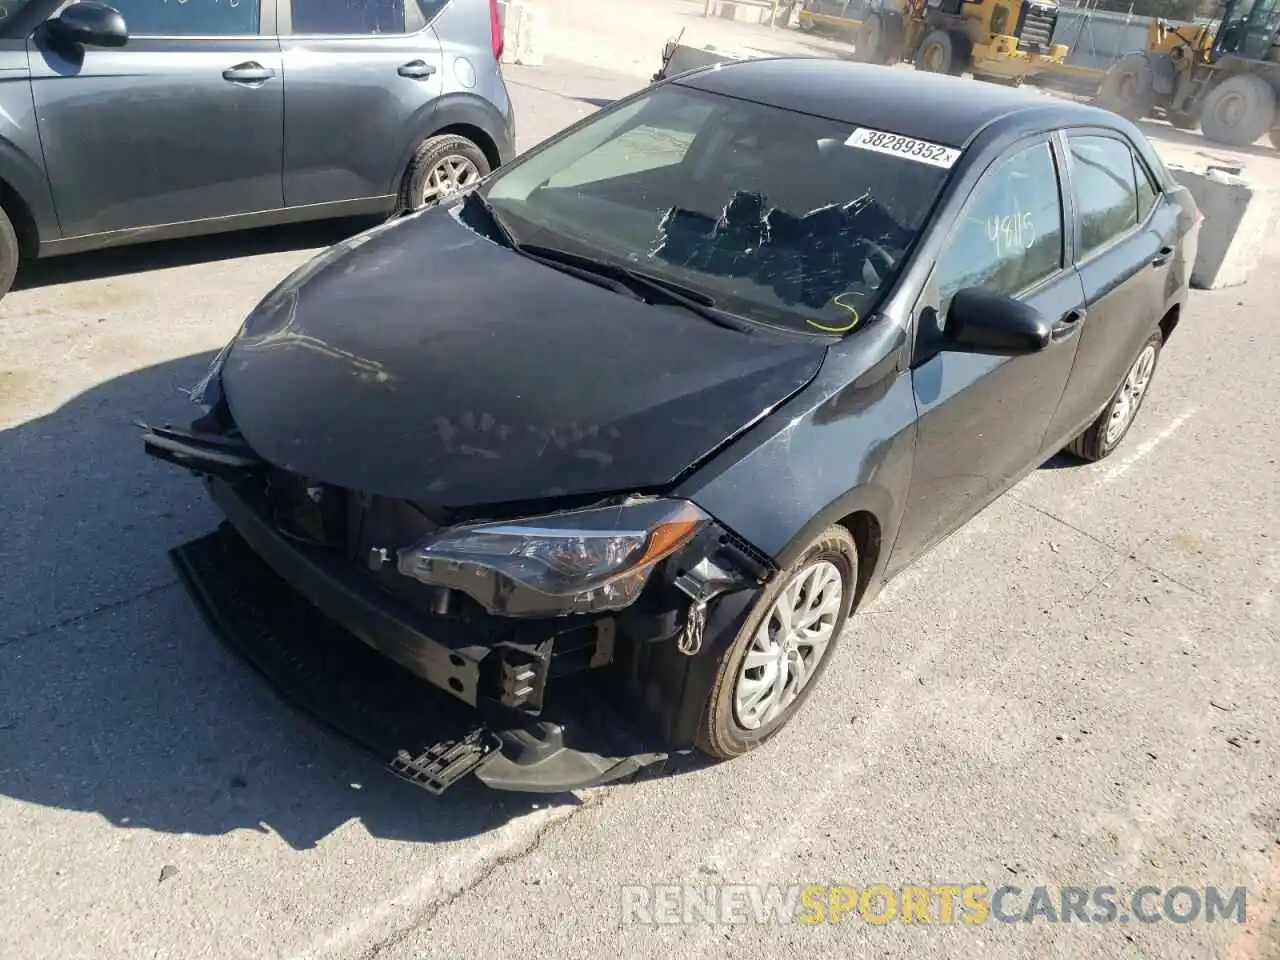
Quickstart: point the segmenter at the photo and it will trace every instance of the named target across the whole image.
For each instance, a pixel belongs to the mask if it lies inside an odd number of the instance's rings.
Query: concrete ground
[[[493,794],[468,784],[438,800],[388,777],[371,761],[290,709],[207,632],[167,565],[165,550],[212,527],[217,519],[193,480],[144,459],[134,420],[183,419],[188,386],[258,298],[295,266],[358,225],[334,224],[143,247],[35,265],[0,306],[0,847],[6,897],[0,957],[28,960],[495,957],[699,956],[936,957],[1280,958],[1280,498],[1275,441],[1280,432],[1280,328],[1272,320],[1280,286],[1273,255],[1248,287],[1196,294],[1125,448],[1100,466],[1046,465],[908,572],[850,630],[814,698],[776,743],[730,765],[679,768],[666,777],[554,799]],[[1249,887],[1246,924],[872,926],[852,916],[837,925],[625,926],[620,886],[666,882],[711,883],[1076,885]],[[507,71],[526,146],[635,86],[638,78],[558,62]]]

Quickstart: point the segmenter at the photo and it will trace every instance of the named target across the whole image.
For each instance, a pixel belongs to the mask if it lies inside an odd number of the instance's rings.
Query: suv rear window
[[[846,143],[857,130],[849,124],[666,84],[532,152],[497,174],[486,196],[518,235],[536,234],[540,244],[555,243],[698,289],[714,298],[718,307],[752,320],[799,330],[839,333],[853,329],[887,291],[950,172],[947,166],[924,161],[944,151],[953,163],[957,151],[915,144],[896,155],[880,151],[884,138],[875,138],[871,149]],[[888,137],[888,147],[901,148],[902,138]]]
[[[406,28],[405,0],[292,0],[291,11],[292,33],[296,35],[358,35],[403,34]]]

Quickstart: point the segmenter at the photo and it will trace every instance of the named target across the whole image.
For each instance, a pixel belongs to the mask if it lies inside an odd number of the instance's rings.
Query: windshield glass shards
[[[850,332],[875,308],[911,248],[959,153],[954,149],[769,106],[667,85],[645,94],[500,171],[485,192],[489,202],[522,239],[605,260],[706,295],[722,312],[788,329],[835,334]]]

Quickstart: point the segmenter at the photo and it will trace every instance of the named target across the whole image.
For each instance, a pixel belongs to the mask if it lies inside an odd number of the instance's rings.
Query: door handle
[[[401,76],[414,79],[425,79],[431,76],[435,73],[435,67],[422,60],[415,60],[404,64],[398,68],[398,74]]]
[[[1170,246],[1163,246],[1151,260],[1151,265],[1157,267],[1165,265],[1171,258],[1175,251],[1174,247]]]
[[[250,61],[235,66],[223,71],[222,76],[227,81],[240,84],[261,84],[275,76],[275,71],[256,62]]]
[[[1079,330],[1087,312],[1083,309],[1074,309],[1064,314],[1051,330],[1051,336],[1054,341],[1066,339]]]

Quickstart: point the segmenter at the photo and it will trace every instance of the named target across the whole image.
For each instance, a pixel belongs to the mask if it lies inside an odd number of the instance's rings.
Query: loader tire
[[[1149,115],[1160,98],[1155,88],[1155,70],[1149,58],[1142,51],[1127,54],[1111,67],[1103,79],[1097,97],[1097,105],[1132,121],[1137,121]]]
[[[1201,131],[1207,139],[1227,146],[1242,147],[1252,144],[1272,129],[1276,113],[1276,98],[1274,90],[1264,79],[1255,75],[1237,75],[1224,80],[1206,94],[1200,117]]]
[[[960,76],[969,68],[971,59],[971,47],[968,37],[957,31],[934,30],[925,37],[918,49],[915,59],[915,66],[918,71]]]

